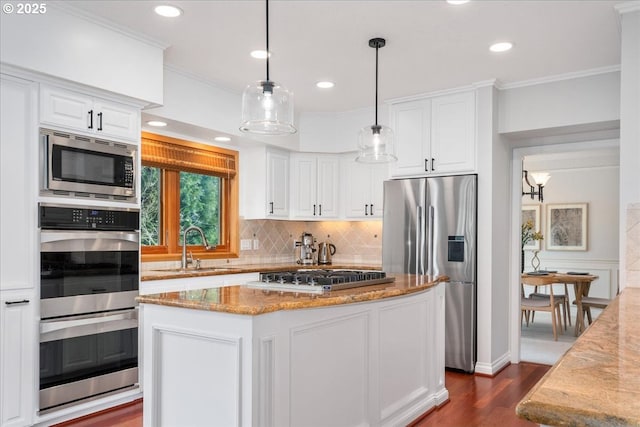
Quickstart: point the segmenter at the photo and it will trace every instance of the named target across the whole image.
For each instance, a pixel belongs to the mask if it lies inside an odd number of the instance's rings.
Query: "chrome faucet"
[[[188,262],[187,261],[187,235],[190,231],[194,230],[198,232],[201,236],[206,250],[212,249],[212,246],[209,244],[203,231],[199,226],[191,225],[184,230],[183,235],[182,255],[181,262],[181,269],[186,271]],[[193,262],[193,256],[191,256],[190,262]]]

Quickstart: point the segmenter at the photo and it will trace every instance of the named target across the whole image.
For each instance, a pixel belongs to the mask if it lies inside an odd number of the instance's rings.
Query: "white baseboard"
[[[497,359],[489,363],[476,362],[475,373],[484,375],[493,376],[497,374],[497,373],[511,362],[511,357],[509,351],[501,356]]]

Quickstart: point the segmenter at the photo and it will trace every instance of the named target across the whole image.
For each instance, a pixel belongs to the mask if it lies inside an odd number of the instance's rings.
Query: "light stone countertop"
[[[406,295],[426,290],[441,282],[446,282],[449,277],[441,276],[434,278],[427,276],[418,276],[410,274],[392,274],[388,276],[396,278],[394,282],[335,291],[331,291],[321,295],[301,294],[297,296],[290,292],[285,292],[282,296],[277,292],[266,293],[262,290],[241,286],[227,286],[216,288],[142,295],[136,298],[140,304],[152,304],[246,315],[258,315],[283,310],[292,310],[322,307],[370,301]]]
[[[640,426],[640,288],[626,288],[600,315],[596,321],[581,335],[572,347],[529,392],[515,409],[520,417],[537,423],[558,426]]]

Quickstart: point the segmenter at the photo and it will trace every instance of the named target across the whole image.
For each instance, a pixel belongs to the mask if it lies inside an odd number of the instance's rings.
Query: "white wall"
[[[334,153],[350,152],[358,150],[358,134],[360,129],[365,126],[370,126],[374,124],[375,118],[374,106],[350,111],[331,113],[306,113],[300,115],[300,126],[302,130],[300,136],[300,151]],[[385,104],[378,107],[378,123],[382,125],[389,125],[389,107]]]
[[[598,74],[583,73],[556,77],[562,80],[542,80],[525,82],[506,86],[499,94],[499,133],[507,133],[529,131],[539,129],[546,129],[568,127],[580,125],[616,121],[620,119],[620,73],[615,66],[611,68],[593,72]]]
[[[156,43],[96,23],[79,14],[76,10],[51,2],[45,2],[47,10],[45,14],[0,14],[1,25],[0,50],[1,62],[51,76],[91,86],[152,103],[161,104],[163,100],[162,81],[163,47]]]
[[[186,129],[190,126],[218,131],[219,133],[232,136],[234,144],[261,142],[289,149],[297,149],[299,133],[289,136],[261,136],[244,134],[240,132],[239,127],[241,120],[242,94],[217,85],[170,66],[164,66],[164,105],[160,107],[147,109],[142,113],[151,115],[155,118],[165,119],[178,122],[179,127]]]
[[[620,144],[621,159],[620,178],[621,183],[620,202],[620,253],[624,254],[627,249],[627,209],[631,204],[640,202],[640,179],[638,175],[640,168],[640,2],[635,1],[620,5],[622,33],[621,60],[621,121]],[[627,275],[626,257],[621,256],[621,289],[627,286],[626,274]]]

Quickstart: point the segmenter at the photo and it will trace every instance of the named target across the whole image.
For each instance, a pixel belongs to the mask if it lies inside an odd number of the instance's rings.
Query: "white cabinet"
[[[1,82],[1,93],[0,162],[0,205],[2,209],[0,216],[0,290],[32,289],[35,275],[37,251],[37,207],[36,203],[37,191],[38,162],[37,139],[38,134],[36,117],[33,111],[37,101],[37,87],[34,83],[2,74]]]
[[[291,213],[293,218],[301,219],[322,219],[335,218],[339,216],[339,201],[340,157],[336,155],[292,154],[291,159],[292,166],[291,181]]]
[[[0,426],[13,427],[31,425],[34,412],[33,397],[37,388],[34,377],[36,369],[35,354],[37,339],[35,305],[35,284],[38,278],[37,249],[37,171],[38,163],[37,140],[38,133],[35,109],[37,105],[37,84],[3,74],[0,80],[1,87],[0,168],[0,237]]]
[[[288,218],[289,214],[289,154],[285,152],[273,150],[267,150],[266,157],[267,164],[266,183],[266,214],[267,218]]]
[[[109,101],[75,92],[53,87],[41,85],[40,120],[43,125],[60,126],[71,130],[93,135],[124,139],[137,142],[140,136],[140,110],[136,107]]]
[[[36,316],[34,311],[35,299],[35,291],[0,291],[0,378],[0,426],[5,427],[15,427],[32,425],[32,418],[34,414],[33,397],[37,388],[34,376],[36,371],[35,356],[35,348],[37,341]]]
[[[246,219],[289,219],[289,177],[290,163],[288,151],[263,146],[259,147],[242,148],[240,155],[240,167],[241,171],[240,180],[240,215]]]
[[[390,121],[396,135],[396,151],[399,160],[391,166],[391,176],[409,176],[440,175],[475,171],[476,148],[475,135],[475,95],[472,91],[397,103],[390,107]]]
[[[344,212],[345,218],[354,219],[374,219],[381,218],[383,213],[383,183],[388,174],[388,165],[384,164],[365,164],[354,162],[355,154],[351,154],[343,157],[342,162],[342,172],[344,178],[342,188]]]

